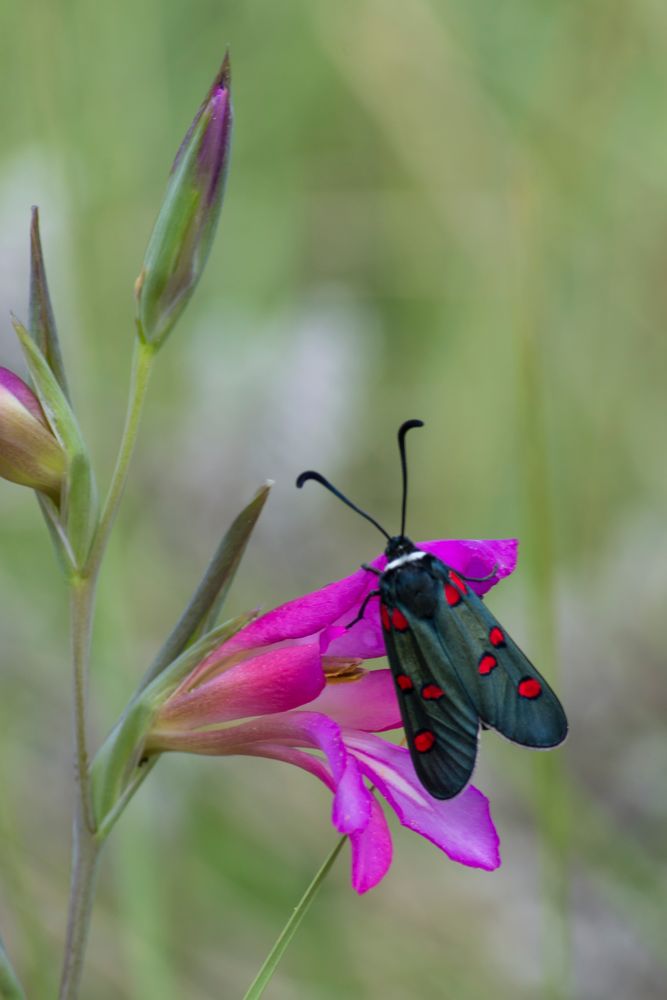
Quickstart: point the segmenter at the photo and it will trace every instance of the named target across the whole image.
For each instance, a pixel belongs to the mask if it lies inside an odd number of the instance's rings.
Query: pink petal
[[[322,669],[318,641],[305,644],[283,646],[252,657],[232,667],[196,688],[172,698],[160,713],[162,721],[194,728],[255,716],[287,711],[312,701],[324,687],[325,677]]]
[[[328,761],[335,787],[332,821],[340,832],[349,833],[364,828],[370,820],[372,798],[362,779],[356,760],[348,753],[338,724],[319,713],[294,711],[265,717],[220,730],[158,732],[153,741],[153,749],[171,749],[211,755],[241,754],[246,755],[262,755],[261,744],[281,744],[294,747],[307,747],[320,750]]]
[[[349,833],[352,855],[352,884],[356,891],[362,894],[377,885],[388,871],[392,860],[392,840],[383,811],[376,799],[373,796],[368,824],[363,829]],[[335,791],[335,782],[323,762],[319,759],[301,750],[278,745],[266,744],[258,744],[252,749],[252,754],[290,763],[303,769],[317,777],[331,790]]]
[[[349,834],[352,848],[352,885],[360,895],[376,886],[383,878],[391,866],[393,849],[391,836],[384,813],[377,800],[373,797],[370,821],[365,829]]]
[[[308,710],[320,712],[332,718],[343,727],[375,732],[398,728],[402,723],[393,681],[390,670],[372,670],[355,681],[329,682],[317,699],[308,705]]]
[[[436,540],[416,543],[418,548],[433,554],[452,568],[466,576],[481,577],[493,573],[490,579],[482,583],[471,583],[472,588],[482,596],[502,578],[510,574],[516,566],[517,544],[516,538],[496,540]],[[369,659],[386,655],[379,613],[379,599],[373,598],[369,602],[363,619],[340,636],[333,636],[327,650],[330,655]],[[353,608],[346,608],[344,618],[334,624],[344,624],[354,619],[363,600],[370,590],[377,589],[377,578],[366,571],[363,589],[359,593],[359,604]],[[386,564],[386,557],[382,555],[372,561],[372,566],[382,570]]]
[[[5,391],[9,393],[13,396],[44,426],[50,429],[39,401],[36,396],[24,381],[10,370],[0,366],[0,392]]]
[[[221,647],[225,656],[235,650],[264,646],[290,639],[298,639],[318,633],[334,623],[351,609],[358,607],[367,587],[368,574],[362,570],[358,570],[353,574],[276,608],[252,622]],[[217,651],[211,654],[210,661],[216,656]]]
[[[471,583],[472,589],[481,596],[487,592],[503,578],[511,574],[516,567],[518,543],[517,539],[492,539],[488,540],[437,540],[418,543],[418,547],[434,555],[449,566],[465,576],[482,577],[493,573],[490,579],[482,583]]]
[[[364,773],[370,779],[396,812],[402,824],[414,830],[439,847],[453,860],[469,866],[492,870],[500,866],[499,839],[491,818],[488,800],[475,787],[469,786],[455,798],[443,801],[435,799],[427,793],[418,780],[407,749],[393,745],[370,734],[346,731],[344,735],[347,746],[356,756]]]

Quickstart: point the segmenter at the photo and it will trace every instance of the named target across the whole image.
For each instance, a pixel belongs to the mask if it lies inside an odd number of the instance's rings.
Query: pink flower
[[[349,835],[352,848],[352,883],[362,893],[379,883],[391,864],[392,844],[384,814],[366,781],[392,806],[402,824],[432,841],[452,859],[466,865],[492,870],[500,865],[497,837],[485,795],[470,785],[455,799],[442,801],[432,798],[419,783],[406,748],[390,743],[374,734],[401,727],[400,715],[389,670],[363,671],[360,661],[385,654],[377,602],[369,602],[364,619],[347,631],[345,625],[354,618],[376,578],[362,569],[345,578],[274,609],[241,630],[202,661],[161,706],[145,746],[146,752],[182,751],[199,754],[260,756],[294,764],[319,778],[333,793],[332,823],[339,832]],[[515,568],[516,541],[440,541],[420,543],[419,547],[434,554],[461,573],[472,577],[495,573],[487,582],[472,585],[481,594]],[[382,555],[371,564],[381,569],[385,561]]]

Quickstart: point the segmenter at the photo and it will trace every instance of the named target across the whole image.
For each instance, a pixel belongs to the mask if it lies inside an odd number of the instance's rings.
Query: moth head
[[[400,535],[390,538],[385,549],[385,556],[389,562],[400,557],[416,551],[416,547],[412,541],[404,535]]]

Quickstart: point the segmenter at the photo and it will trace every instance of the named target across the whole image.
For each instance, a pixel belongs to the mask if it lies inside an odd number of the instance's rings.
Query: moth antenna
[[[302,488],[306,481],[313,480],[321,484],[345,504],[371,523],[389,540],[390,536],[386,530],[371,516],[353,503],[344,495],[332,485],[329,481],[316,471],[308,470],[300,474],[296,481],[297,488]]]
[[[410,429],[424,426],[423,420],[413,419],[404,422],[400,427],[398,433],[398,441],[401,460],[403,489],[402,500],[401,529],[400,534],[402,538],[405,534],[405,529],[407,505],[407,489],[408,485],[406,452],[405,441],[405,436]]]

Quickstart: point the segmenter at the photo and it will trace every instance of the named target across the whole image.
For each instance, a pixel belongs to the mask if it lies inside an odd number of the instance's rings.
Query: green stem
[[[70,577],[70,594],[73,674],[75,779],[76,799],[73,833],[73,850],[67,932],[59,996],[61,1000],[75,1000],[79,993],[95,888],[97,866],[103,839],[97,833],[90,791],[90,766],[87,735],[87,691],[92,627],[97,579],[104,554],[123,493],[135,444],[155,352],[151,346],[136,340],[127,414],[117,460],[103,512],[85,565]]]
[[[71,883],[67,933],[59,995],[59,1000],[75,1000],[79,993],[94,897],[99,854],[101,845],[94,834],[89,832],[78,808],[74,823],[74,834]]]
[[[95,588],[95,580],[76,577],[72,580],[70,592],[73,674],[75,786],[76,800],[73,830],[73,854],[67,932],[60,991],[60,1000],[72,1000],[78,995],[94,893],[95,873],[99,848],[95,833],[95,827],[90,792],[90,776],[87,734],[87,682]]]
[[[97,575],[124,490],[135,445],[143,407],[155,356],[155,348],[136,337],[127,414],[120,447],[108,494],[86,564],[83,575],[93,578]]]
[[[318,871],[299,902],[245,995],[243,1000],[259,1000],[270,981],[279,963],[291,940],[311,905],[324,879],[333,865],[347,838],[343,835],[336,844]]]

